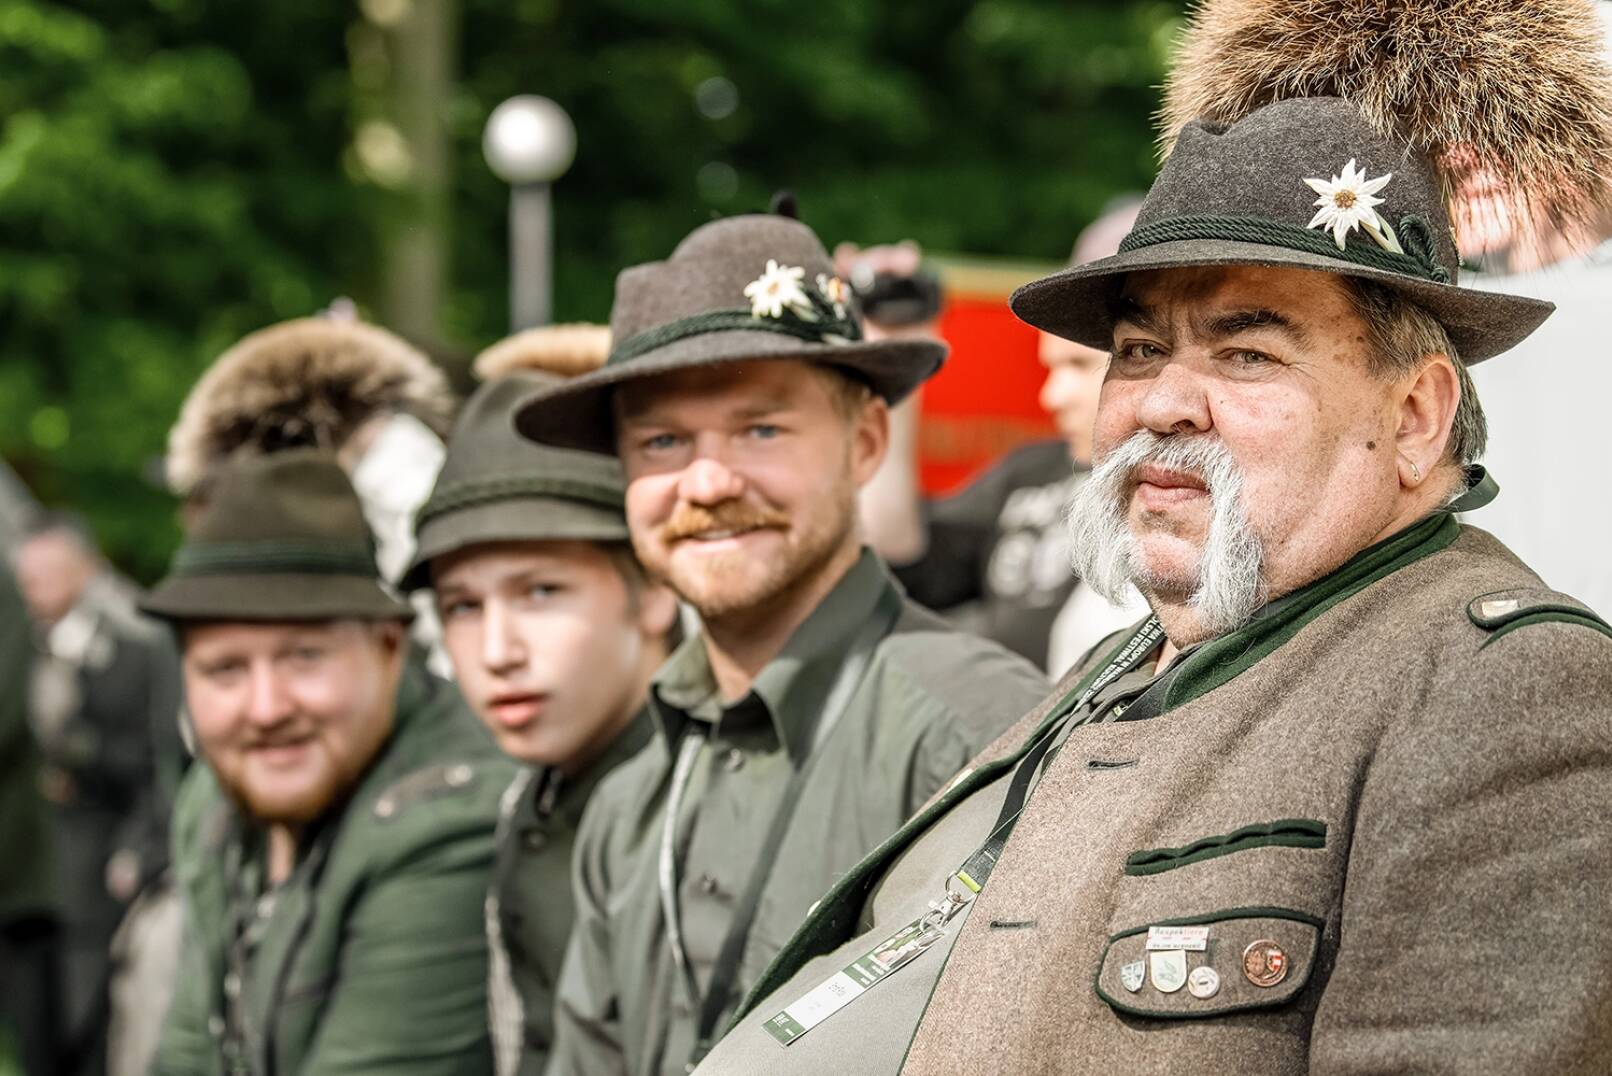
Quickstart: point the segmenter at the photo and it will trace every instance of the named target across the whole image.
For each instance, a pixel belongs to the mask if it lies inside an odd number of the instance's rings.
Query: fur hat
[[[611,335],[608,326],[585,323],[568,323],[523,330],[496,343],[481,352],[474,361],[473,370],[479,380],[492,381],[514,372],[533,371],[565,377],[573,377],[593,371],[604,365],[610,350]]]
[[[418,418],[440,436],[445,436],[453,417],[454,400],[445,375],[424,354],[394,334],[371,324],[307,317],[282,323],[251,333],[217,359],[192,389],[169,436],[166,472],[171,490],[188,496],[221,463],[240,452],[269,453],[303,445],[336,452],[375,415],[402,411]]]
[[[1166,155],[1189,120],[1231,125],[1273,101],[1304,97],[1343,97],[1356,106],[1377,132],[1430,159],[1450,194],[1478,190],[1515,222],[1539,220],[1569,232],[1584,225],[1606,207],[1612,170],[1612,78],[1603,59],[1605,29],[1591,0],[1278,0],[1205,0],[1194,13],[1167,81],[1161,116],[1161,145]]]

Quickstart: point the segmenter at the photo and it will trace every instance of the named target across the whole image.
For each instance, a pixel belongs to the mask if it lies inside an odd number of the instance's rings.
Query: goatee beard
[[[1065,514],[1073,567],[1083,581],[1114,604],[1124,601],[1132,584],[1151,600],[1159,593],[1189,591],[1187,602],[1206,637],[1222,635],[1242,627],[1265,601],[1266,590],[1263,579],[1264,548],[1242,505],[1243,474],[1219,439],[1201,435],[1161,435],[1145,429],[1133,435],[1101,461],[1073,494]],[[1147,463],[1194,475],[1203,481],[1211,498],[1211,522],[1193,579],[1183,588],[1181,580],[1165,579],[1148,570],[1142,559],[1140,544],[1130,530],[1127,513],[1135,469]]]

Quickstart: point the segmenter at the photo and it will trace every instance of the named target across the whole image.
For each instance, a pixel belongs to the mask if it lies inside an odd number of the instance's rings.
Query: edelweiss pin
[[[1320,196],[1312,203],[1320,208],[1306,227],[1330,230],[1338,248],[1344,251],[1348,233],[1359,227],[1384,249],[1394,253],[1404,253],[1392,228],[1376,211],[1377,206],[1383,204],[1383,199],[1374,196],[1391,181],[1392,173],[1368,180],[1364,169],[1357,170],[1355,160],[1351,157],[1340,174],[1329,179],[1308,178],[1303,181]]]
[[[814,316],[811,300],[803,288],[804,268],[798,267],[782,266],[770,258],[762,275],[744,287],[743,294],[751,301],[753,317],[781,318],[786,309],[809,321]]]

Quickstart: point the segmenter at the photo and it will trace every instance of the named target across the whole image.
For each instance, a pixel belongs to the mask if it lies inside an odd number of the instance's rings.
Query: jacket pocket
[[[1131,876],[1145,876],[1157,874],[1206,860],[1254,848],[1279,847],[1322,849],[1326,844],[1327,827],[1323,822],[1307,819],[1284,819],[1271,822],[1245,826],[1227,834],[1203,837],[1183,846],[1139,850],[1128,855],[1124,864],[1124,874]]]
[[[1191,917],[1160,921],[1129,928],[1110,937],[1096,973],[1095,990],[1101,999],[1118,1012],[1135,1016],[1174,1019],[1195,1019],[1284,1006],[1306,987],[1316,966],[1324,921],[1308,913],[1280,907],[1239,907]],[[1148,950],[1148,941],[1152,927],[1207,927],[1202,950]]]

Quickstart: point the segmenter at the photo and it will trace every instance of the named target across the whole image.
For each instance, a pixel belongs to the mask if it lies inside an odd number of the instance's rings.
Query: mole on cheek
[[[1368,451],[1375,451],[1377,446],[1375,440],[1368,440],[1366,447]]]

